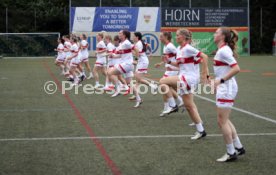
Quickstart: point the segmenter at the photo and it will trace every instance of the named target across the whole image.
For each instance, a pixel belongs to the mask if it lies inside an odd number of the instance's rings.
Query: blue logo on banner
[[[152,53],[154,53],[158,50],[159,46],[159,42],[158,37],[157,38],[154,34],[148,33],[144,33],[146,34],[143,34],[144,41],[149,44],[150,44],[152,51]]]

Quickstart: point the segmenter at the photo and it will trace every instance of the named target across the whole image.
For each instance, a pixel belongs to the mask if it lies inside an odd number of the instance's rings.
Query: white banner
[[[158,15],[159,8],[157,6],[156,8],[150,7],[140,7],[139,9],[138,18],[137,22],[136,31],[156,31],[156,28],[158,24],[157,22],[159,13]]]
[[[93,27],[95,11],[96,8],[94,7],[77,7],[79,8],[75,8],[75,11],[73,25],[73,29],[71,30],[75,31],[84,32],[88,32],[92,31]]]

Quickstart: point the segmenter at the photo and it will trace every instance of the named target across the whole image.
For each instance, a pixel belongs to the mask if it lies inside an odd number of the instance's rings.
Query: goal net
[[[57,53],[53,49],[57,47],[57,39],[60,35],[60,33],[0,33],[0,56],[5,57],[38,57],[49,56],[53,56]]]

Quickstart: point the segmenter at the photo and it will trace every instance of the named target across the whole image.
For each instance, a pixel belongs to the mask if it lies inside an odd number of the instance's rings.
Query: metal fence
[[[147,1],[135,0],[88,0],[90,1],[84,0],[70,0],[71,6],[74,7],[110,7],[114,6],[119,7],[191,7],[223,7],[247,7],[249,2],[249,0],[151,0]]]

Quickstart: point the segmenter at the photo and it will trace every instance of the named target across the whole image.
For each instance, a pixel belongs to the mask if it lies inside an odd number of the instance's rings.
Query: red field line
[[[90,126],[89,125],[76,106],[67,93],[64,93],[63,95],[73,110],[74,110],[76,118],[77,118],[86,130],[89,135],[91,138],[91,139],[104,159],[107,165],[111,170],[114,175],[121,175],[122,173],[107,153],[105,149],[98,138],[95,137],[97,137]],[[44,68],[48,71],[49,75],[53,78],[54,82],[56,83],[59,90],[62,91],[62,87],[59,81],[53,73],[50,68],[47,62],[43,62],[43,64]]]

